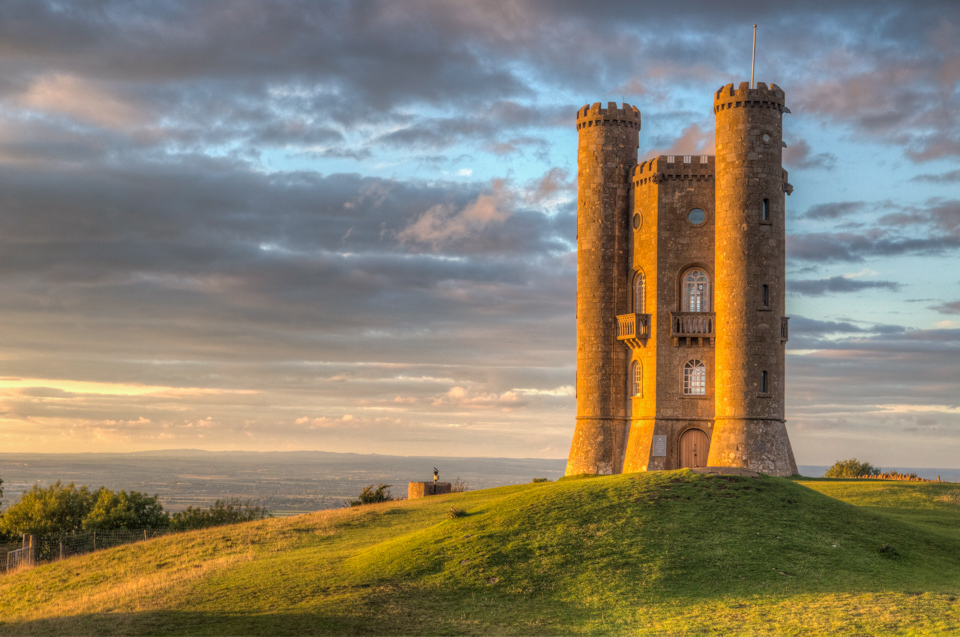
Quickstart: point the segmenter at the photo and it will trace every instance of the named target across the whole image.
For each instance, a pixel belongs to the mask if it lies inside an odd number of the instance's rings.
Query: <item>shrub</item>
[[[469,487],[467,483],[461,480],[459,476],[458,476],[451,486],[451,493],[462,493],[468,491]]]
[[[44,489],[36,485],[29,491],[0,518],[0,532],[8,537],[26,533],[30,534],[59,536],[83,530],[166,528],[170,522],[157,496],[150,496],[136,491],[116,493],[104,487],[92,492],[85,486],[78,487],[73,483],[65,485],[58,481]]]
[[[467,515],[465,509],[455,507],[448,509],[448,517],[452,519],[464,517]]]
[[[863,476],[872,476],[881,474],[881,470],[866,462],[861,462],[854,458],[836,462],[825,472],[824,477],[829,478],[855,478]]]
[[[393,500],[388,489],[393,485],[385,484],[379,484],[375,490],[373,485],[369,485],[364,488],[358,499],[349,501],[350,507],[384,502]]]
[[[240,501],[237,497],[228,499],[218,499],[208,508],[190,507],[171,516],[170,527],[179,531],[212,527],[263,519],[271,516],[268,510],[261,506],[254,506],[248,501]]]
[[[549,482],[551,481],[547,478],[533,478],[532,483],[544,483]]]
[[[83,530],[130,529],[148,529],[165,528],[169,526],[170,519],[159,500],[157,495],[151,496],[136,491],[116,493],[105,488],[101,488],[94,494],[96,498],[92,508],[83,520],[82,525]]]
[[[85,485],[78,488],[72,483],[65,485],[58,481],[45,489],[35,484],[31,490],[24,493],[20,501],[10,507],[0,519],[0,525],[6,534],[17,535],[25,533],[41,535],[60,535],[81,530],[84,519],[92,508],[95,497]]]

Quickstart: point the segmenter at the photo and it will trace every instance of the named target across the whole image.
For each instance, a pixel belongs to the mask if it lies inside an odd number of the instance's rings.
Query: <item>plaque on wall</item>
[[[667,435],[653,435],[653,457],[665,457],[667,454]]]

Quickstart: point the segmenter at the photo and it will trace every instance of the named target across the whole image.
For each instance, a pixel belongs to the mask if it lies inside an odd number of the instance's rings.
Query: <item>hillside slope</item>
[[[173,536],[71,559],[0,579],[0,632],[7,634],[672,634],[960,634],[960,485],[815,481],[699,475],[680,470],[509,487],[272,520]],[[464,508],[468,515],[451,519],[450,507]]]

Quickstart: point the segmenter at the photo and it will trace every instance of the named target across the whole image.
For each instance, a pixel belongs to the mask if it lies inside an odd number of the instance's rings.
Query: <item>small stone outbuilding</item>
[[[452,493],[452,485],[448,482],[430,482],[409,482],[408,487],[408,499],[412,500],[434,495],[439,495]]]

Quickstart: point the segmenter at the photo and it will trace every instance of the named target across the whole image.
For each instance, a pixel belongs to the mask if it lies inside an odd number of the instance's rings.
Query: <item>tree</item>
[[[140,492],[132,491],[128,493],[124,490],[117,493],[102,487],[95,494],[95,500],[91,509],[81,523],[84,530],[167,528],[171,522],[169,516],[163,509],[157,495],[149,496]]]
[[[84,519],[93,506],[94,496],[85,485],[79,488],[72,483],[65,486],[59,481],[44,489],[35,484],[30,491],[24,493],[20,501],[10,507],[0,519],[0,529],[9,534],[17,535],[25,533],[43,535],[59,535],[80,530]]]
[[[14,538],[13,536],[3,528],[3,520],[2,513],[0,513],[0,543],[7,542]],[[3,481],[4,480],[0,479],[0,504],[2,504],[3,489],[2,488]]]
[[[829,478],[854,478],[862,476],[866,476],[879,475],[882,471],[867,462],[861,462],[854,458],[836,462],[825,472],[824,477]]]
[[[379,484],[375,491],[373,485],[369,485],[365,487],[360,495],[358,500],[352,500],[348,502],[351,507],[384,502],[393,500],[388,490],[393,485],[385,484]]]
[[[271,516],[268,510],[261,506],[254,506],[248,501],[242,502],[237,498],[219,499],[207,509],[189,506],[186,510],[175,513],[171,516],[170,523],[171,528],[180,531],[212,527],[263,519]]]

